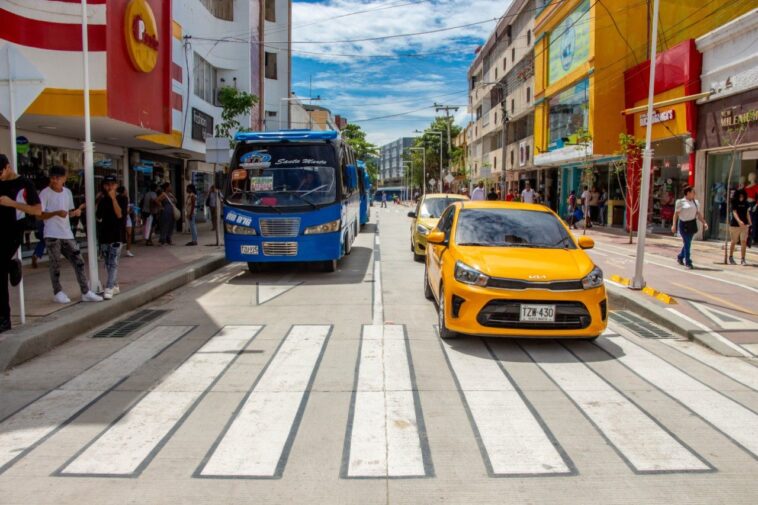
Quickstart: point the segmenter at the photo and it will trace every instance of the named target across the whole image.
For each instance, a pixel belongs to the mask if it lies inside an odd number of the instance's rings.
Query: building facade
[[[407,149],[413,146],[414,138],[410,137],[403,137],[380,147],[379,168],[379,181],[380,187],[402,185],[406,171],[403,163]]]
[[[289,98],[291,98],[291,0],[262,0],[261,4],[263,13],[263,29],[260,35],[264,43],[259,46],[263,73],[263,81],[261,102],[263,106],[263,129],[267,131],[302,127],[291,123],[290,117]]]

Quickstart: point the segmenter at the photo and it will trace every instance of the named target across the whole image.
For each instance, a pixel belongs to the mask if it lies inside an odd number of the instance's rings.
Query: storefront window
[[[727,229],[726,221],[727,213],[727,198],[732,197],[735,190],[747,184],[749,174],[758,171],[758,152],[754,151],[742,152],[737,151],[735,155],[731,179],[729,181],[729,172],[732,165],[732,153],[718,154],[709,154],[707,160],[705,207],[706,215],[709,225],[709,230],[706,235],[705,239],[715,239],[724,240]]]
[[[578,144],[578,133],[588,128],[589,109],[588,86],[588,80],[585,80],[553,97],[549,101],[549,150],[559,149],[567,144]]]

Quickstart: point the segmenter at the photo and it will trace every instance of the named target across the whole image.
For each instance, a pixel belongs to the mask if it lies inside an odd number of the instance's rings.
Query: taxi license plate
[[[242,245],[241,248],[241,254],[248,255],[258,255],[259,253],[259,249],[258,245]]]
[[[555,305],[540,305],[522,304],[520,307],[520,321],[525,322],[555,322]]]

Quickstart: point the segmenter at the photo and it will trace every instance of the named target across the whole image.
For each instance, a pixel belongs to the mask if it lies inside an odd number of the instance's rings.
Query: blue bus
[[[362,160],[358,160],[357,164],[359,181],[360,201],[360,224],[362,228],[370,220],[371,192],[371,181],[366,164]]]
[[[224,214],[225,249],[227,260],[247,262],[251,272],[258,271],[265,262],[321,262],[325,271],[332,272],[337,269],[337,261],[350,252],[353,242],[359,231],[360,196],[357,166],[353,150],[340,139],[336,131],[287,130],[272,132],[241,132],[234,137],[237,142],[226,183]]]

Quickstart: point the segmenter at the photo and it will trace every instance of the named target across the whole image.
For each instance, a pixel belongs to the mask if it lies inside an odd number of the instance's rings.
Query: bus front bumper
[[[340,259],[343,251],[342,232],[329,233],[282,238],[225,234],[225,246],[226,256],[230,261],[251,262],[307,262],[324,261]]]

